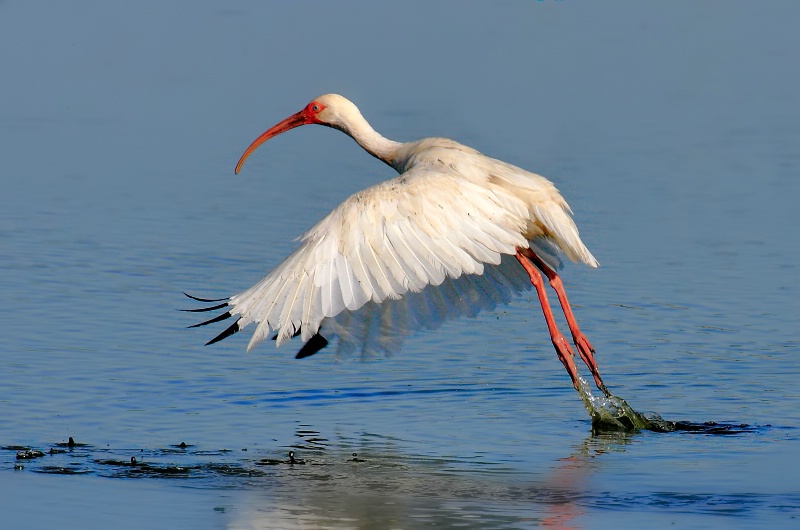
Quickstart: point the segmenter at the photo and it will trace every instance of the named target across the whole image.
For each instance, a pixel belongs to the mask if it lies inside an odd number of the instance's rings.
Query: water
[[[0,181],[0,291],[4,296],[0,327],[0,509],[9,528],[419,528],[424,527],[527,528],[539,525],[590,528],[651,526],[769,528],[794,526],[800,511],[798,436],[798,226],[800,139],[798,6],[790,2],[667,3],[643,4],[565,0],[466,6],[460,3],[348,4],[229,3],[0,3]],[[392,174],[336,131],[306,126],[259,149],[239,176],[231,175],[236,159],[257,134],[324,92],[341,92],[355,101],[377,130],[396,140],[445,135],[553,179],[572,205],[584,240],[603,265],[597,271],[569,264],[562,274],[583,330],[593,343],[605,382],[635,410],[674,422],[731,426],[724,436],[713,430],[593,434],[591,419],[552,350],[540,312],[528,292],[502,307],[408,338],[398,355],[365,363],[324,354],[294,362],[292,345],[275,352],[270,344],[246,354],[247,332],[204,349],[209,332],[184,328],[194,322],[181,291],[216,299],[247,288],[292,250],[292,239],[353,192]],[[27,447],[46,453],[37,459],[15,459]]]

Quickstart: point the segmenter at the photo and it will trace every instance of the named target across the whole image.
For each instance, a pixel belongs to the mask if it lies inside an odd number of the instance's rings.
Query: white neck
[[[373,156],[383,161],[394,168],[398,170],[398,163],[397,156],[402,143],[387,139],[373,129],[370,125],[357,110],[353,105],[354,112],[347,112],[338,123],[332,123],[329,125],[344,132],[350,136],[365,150]]]
[[[366,129],[362,129],[350,132],[350,136],[354,138],[357,143],[369,153],[373,156],[383,161],[389,165],[395,168],[396,156],[398,151],[402,143],[388,139],[384,137],[369,126],[365,120]]]

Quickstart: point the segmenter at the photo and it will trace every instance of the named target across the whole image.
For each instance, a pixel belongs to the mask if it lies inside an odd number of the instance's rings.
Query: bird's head
[[[324,125],[338,129],[350,134],[348,126],[356,116],[360,117],[361,115],[357,107],[347,99],[337,94],[328,94],[317,97],[307,104],[302,110],[283,120],[266,131],[253,141],[243,154],[236,166],[235,173],[239,172],[245,161],[259,146],[271,138],[289,130],[303,125],[312,124]]]

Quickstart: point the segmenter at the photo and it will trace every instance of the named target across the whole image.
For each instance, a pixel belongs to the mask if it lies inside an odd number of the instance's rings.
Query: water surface
[[[800,41],[796,35],[797,6],[790,2],[632,4],[565,0],[476,6],[454,3],[386,5],[187,2],[113,5],[102,2],[0,3],[0,151],[3,164],[0,198],[0,338],[0,507],[13,528],[161,528],[445,527],[488,528],[652,526],[770,528],[792,526],[800,512],[798,449],[798,297],[800,161]],[[241,152],[260,132],[324,92],[339,92],[354,100],[378,131],[400,141],[441,134],[552,178],[570,202],[585,242],[602,263],[597,271],[568,263],[562,274],[582,327],[596,348],[605,382],[635,408],[676,420],[750,425],[749,431],[724,436],[686,432],[593,435],[588,415],[551,348],[539,308],[528,292],[505,306],[410,337],[396,356],[365,362],[324,354],[294,362],[294,345],[245,353],[247,331],[206,349],[207,330],[185,330],[194,321],[181,291],[211,298],[225,297],[251,285],[292,250],[294,238],[350,194],[392,174],[340,133],[319,127],[297,129],[260,149],[237,178],[231,172]],[[22,448],[41,450],[41,458],[16,460]],[[71,435],[82,446],[61,447]]]

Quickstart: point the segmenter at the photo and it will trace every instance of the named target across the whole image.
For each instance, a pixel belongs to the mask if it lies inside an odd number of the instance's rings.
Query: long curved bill
[[[247,158],[262,144],[271,138],[296,127],[310,123],[307,118],[305,109],[285,119],[266,131],[253,141],[240,158],[235,169],[235,174],[238,174]]]

